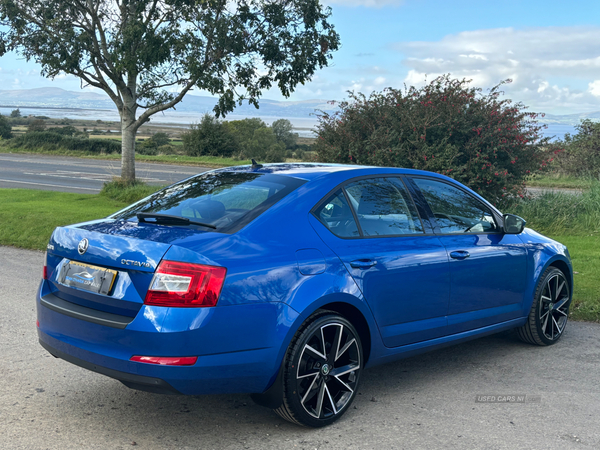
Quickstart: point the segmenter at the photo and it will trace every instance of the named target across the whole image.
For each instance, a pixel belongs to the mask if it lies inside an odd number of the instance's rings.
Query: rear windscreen
[[[216,231],[229,233],[237,231],[278,201],[303,184],[304,180],[279,175],[243,172],[210,172],[205,174],[201,174],[170,186],[114,214],[108,218],[125,220],[132,219],[137,220],[136,213],[154,213],[180,217],[216,226]]]

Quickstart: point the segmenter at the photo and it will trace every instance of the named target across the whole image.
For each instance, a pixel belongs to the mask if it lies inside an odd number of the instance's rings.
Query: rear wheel
[[[526,324],[517,330],[519,337],[525,342],[544,346],[556,343],[562,335],[567,323],[571,296],[569,284],[563,272],[555,267],[549,267],[541,278],[536,290],[531,310]]]
[[[300,329],[288,349],[283,369],[283,401],[280,407],[275,410],[281,417],[291,422],[311,427],[321,427],[334,422],[346,412],[355,397],[363,364],[363,351],[359,336],[353,325],[340,315],[330,312],[319,312],[311,317]]]

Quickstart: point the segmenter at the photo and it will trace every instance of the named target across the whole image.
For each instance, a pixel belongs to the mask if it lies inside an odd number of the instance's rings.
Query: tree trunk
[[[135,182],[135,140],[138,127],[136,124],[136,113],[137,107],[135,97],[130,94],[135,92],[135,83],[132,87],[124,96],[123,107],[121,111],[122,151],[122,164],[121,179],[128,184]]]
[[[123,118],[121,122],[122,134],[122,162],[121,179],[127,183],[131,183],[135,181],[135,149],[136,129],[131,125],[134,120],[127,121]]]

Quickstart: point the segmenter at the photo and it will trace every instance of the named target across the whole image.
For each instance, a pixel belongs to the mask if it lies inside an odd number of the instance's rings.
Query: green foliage
[[[158,132],[154,134],[147,140],[150,141],[154,146],[159,147],[170,144],[170,139],[168,134],[164,132]]]
[[[121,147],[120,142],[108,139],[91,139],[69,136],[50,131],[32,131],[15,137],[7,143],[9,148],[32,150],[52,151],[61,150],[72,150],[99,154],[100,153],[121,153]]]
[[[527,226],[545,234],[594,235],[600,240],[600,181],[591,184],[589,189],[578,195],[556,191],[549,191],[532,198],[519,199],[505,208],[503,212],[508,212],[516,214],[524,218],[527,222]]]
[[[576,126],[577,132],[575,135],[566,134],[564,140],[555,145],[555,151],[558,155],[559,171],[563,174],[580,178],[591,178],[600,179],[600,123],[586,119]]]
[[[17,118],[21,117],[21,113],[19,108],[16,109],[11,111],[10,117],[13,118]]]
[[[8,139],[12,138],[12,128],[10,123],[9,122],[4,116],[0,115],[0,138],[4,139]]]
[[[283,162],[285,158],[285,145],[277,141],[277,139],[271,128],[263,127],[255,130],[252,139],[247,144],[247,153],[241,155],[246,159],[254,158],[254,159],[270,163],[279,162]]]
[[[129,204],[136,202],[148,196],[162,188],[162,186],[151,186],[137,180],[133,182],[127,182],[121,179],[114,179],[113,181],[104,183],[99,195],[102,197],[124,203]]]
[[[209,114],[205,114],[200,123],[191,126],[190,130],[182,134],[183,147],[186,154],[190,156],[231,156],[237,148],[235,137],[229,130],[225,124]]]
[[[297,140],[297,134],[293,132],[293,128],[292,124],[289,120],[285,119],[278,119],[272,123],[271,127],[278,141],[284,144],[288,149],[296,146]]]
[[[50,132],[72,137],[74,136],[88,138],[88,133],[84,131],[79,130],[75,127],[71,125],[68,125],[63,127],[53,127],[47,131],[51,131]]]
[[[227,127],[235,138],[238,147],[236,153],[239,158],[247,159],[252,152],[249,146],[254,137],[254,133],[258,130],[267,127],[266,123],[260,118],[245,118],[245,119],[226,122]]]
[[[536,122],[537,114],[525,112],[522,104],[499,99],[501,83],[484,95],[480,89],[469,86],[469,81],[452,79],[447,75],[437,78],[422,88],[388,89],[367,97],[362,94],[350,93],[351,101],[340,103],[340,110],[333,114],[321,113],[318,117],[318,138],[314,147],[321,161],[415,168],[446,174],[467,185],[492,201],[497,202],[508,196],[523,195],[524,181],[529,174],[544,171],[554,156],[545,150],[549,139],[541,137],[542,126]]]
[[[237,159],[246,160],[254,159],[264,162],[283,162],[286,156],[284,144],[278,141],[273,129],[269,127],[260,118],[249,118],[227,122],[222,122],[207,113],[198,124],[192,126],[190,130],[182,135],[183,147],[186,154],[190,156],[222,156],[226,157],[234,155]]]
[[[29,123],[27,130],[28,133],[33,132],[42,132],[46,130],[46,125],[43,119],[35,119]]]

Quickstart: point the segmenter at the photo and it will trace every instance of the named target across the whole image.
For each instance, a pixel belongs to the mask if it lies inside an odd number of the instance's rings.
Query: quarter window
[[[434,215],[442,234],[481,233],[497,232],[499,229],[490,210],[478,200],[459,189],[446,183],[424,178],[414,178],[413,180],[421,191]]]
[[[316,217],[333,233],[340,237],[358,237],[359,233],[357,225],[349,205],[341,189],[339,189],[324,202],[315,212]]]

